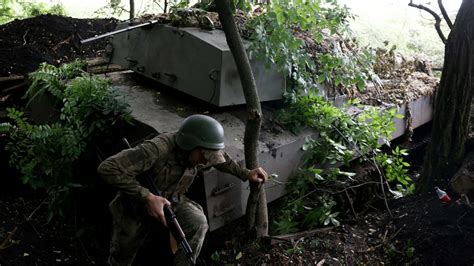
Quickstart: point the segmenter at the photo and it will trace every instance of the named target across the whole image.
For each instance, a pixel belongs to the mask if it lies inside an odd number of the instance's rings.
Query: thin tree
[[[447,39],[445,50],[444,65],[439,87],[436,92],[433,116],[432,141],[428,148],[425,158],[422,176],[420,181],[422,190],[431,189],[434,182],[441,179],[448,179],[457,171],[462,164],[465,151],[465,142],[468,134],[473,84],[472,76],[474,71],[474,49],[472,43],[474,39],[474,0],[463,0],[453,27]]]
[[[230,0],[217,0],[215,2],[221,23],[226,36],[227,42],[233,55],[240,77],[246,102],[247,110],[247,122],[245,130],[244,143],[244,149],[246,168],[253,169],[258,167],[257,148],[258,150],[258,138],[260,130],[262,118],[262,113],[256,85],[249,61],[236,25],[232,13]],[[251,188],[246,211],[249,232],[256,233],[256,237],[268,236],[268,217],[265,191],[262,185],[251,184]]]
[[[130,17],[129,15],[130,20],[134,18],[135,16],[135,4],[134,0],[131,0],[129,1],[130,5]]]

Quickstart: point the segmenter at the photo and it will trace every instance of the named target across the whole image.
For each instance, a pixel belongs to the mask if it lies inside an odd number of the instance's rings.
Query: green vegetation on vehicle
[[[396,113],[396,109],[381,110],[375,107],[362,107],[362,112],[355,117],[346,112],[350,105],[358,105],[350,100],[347,106],[337,108],[323,96],[325,89],[350,94],[354,89],[363,90],[369,78],[377,78],[373,70],[375,59],[374,52],[368,48],[358,48],[349,31],[347,19],[351,17],[350,12],[333,0],[319,0],[317,1],[274,1],[265,7],[266,11],[250,20],[249,26],[252,43],[251,54],[257,58],[276,65],[288,78],[288,87],[285,94],[288,104],[287,108],[279,113],[279,121],[293,130],[310,127],[317,130],[318,136],[307,139],[303,147],[306,152],[306,168],[301,171],[300,175],[290,180],[287,186],[288,196],[275,224],[277,233],[288,233],[330,224],[339,225],[337,206],[334,196],[334,191],[322,191],[317,188],[324,184],[341,189],[350,186],[355,174],[341,170],[340,166],[347,166],[356,155],[362,156],[365,160],[376,162],[372,157],[379,158],[378,163],[384,169],[389,181],[397,182],[399,190],[406,193],[413,191],[413,183],[406,174],[407,163],[401,159],[405,152],[396,148],[391,158],[387,154],[379,155],[380,142],[388,144],[391,134],[395,130],[393,122],[394,117],[400,118]],[[323,47],[322,51],[311,54],[307,53],[308,44],[301,38],[302,34],[316,42],[318,46]],[[341,49],[342,44],[354,49]]]

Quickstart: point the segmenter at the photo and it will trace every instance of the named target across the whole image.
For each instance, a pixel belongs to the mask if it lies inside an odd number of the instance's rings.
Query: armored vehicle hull
[[[140,28],[113,36],[111,41],[112,47],[111,62],[132,70],[139,74],[155,80],[172,88],[220,107],[225,106],[237,105],[245,103],[241,81],[233,57],[227,44],[224,32],[220,30],[207,30],[191,27],[181,28],[160,24],[154,24],[149,26]],[[259,61],[251,60],[251,64],[261,101],[281,100],[285,86],[283,75],[277,72],[275,67],[267,68]],[[119,24],[118,29],[124,28],[128,24]]]

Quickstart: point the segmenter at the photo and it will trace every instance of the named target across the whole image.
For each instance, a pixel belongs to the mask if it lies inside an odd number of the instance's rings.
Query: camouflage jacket
[[[144,187],[137,181],[136,176],[149,170],[155,178],[155,183],[165,197],[167,197],[175,193],[182,194],[188,189],[197,173],[202,169],[191,165],[188,161],[187,154],[178,148],[175,143],[175,133],[168,133],[162,134],[150,140],[145,141],[141,144],[131,149],[124,150],[108,158],[101,163],[98,168],[99,173],[107,183],[115,187],[123,194],[142,199],[150,193],[148,189]],[[234,175],[244,181],[248,179],[249,170],[242,167],[237,163],[225,152],[226,163],[212,166],[221,171]]]

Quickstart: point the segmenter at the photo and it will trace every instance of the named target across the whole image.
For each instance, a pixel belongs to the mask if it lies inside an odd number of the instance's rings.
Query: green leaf
[[[214,251],[211,256],[212,261],[216,262],[220,262],[220,255],[218,251]]]
[[[336,219],[331,217],[330,220],[331,218],[331,223],[335,226],[337,227],[340,226],[340,222]]]
[[[329,217],[326,217],[323,224],[325,225],[325,226],[329,224],[331,220],[331,217],[327,216]]]
[[[363,91],[365,88],[366,84],[364,80],[362,79],[358,79],[356,83],[356,85],[359,91]]]

